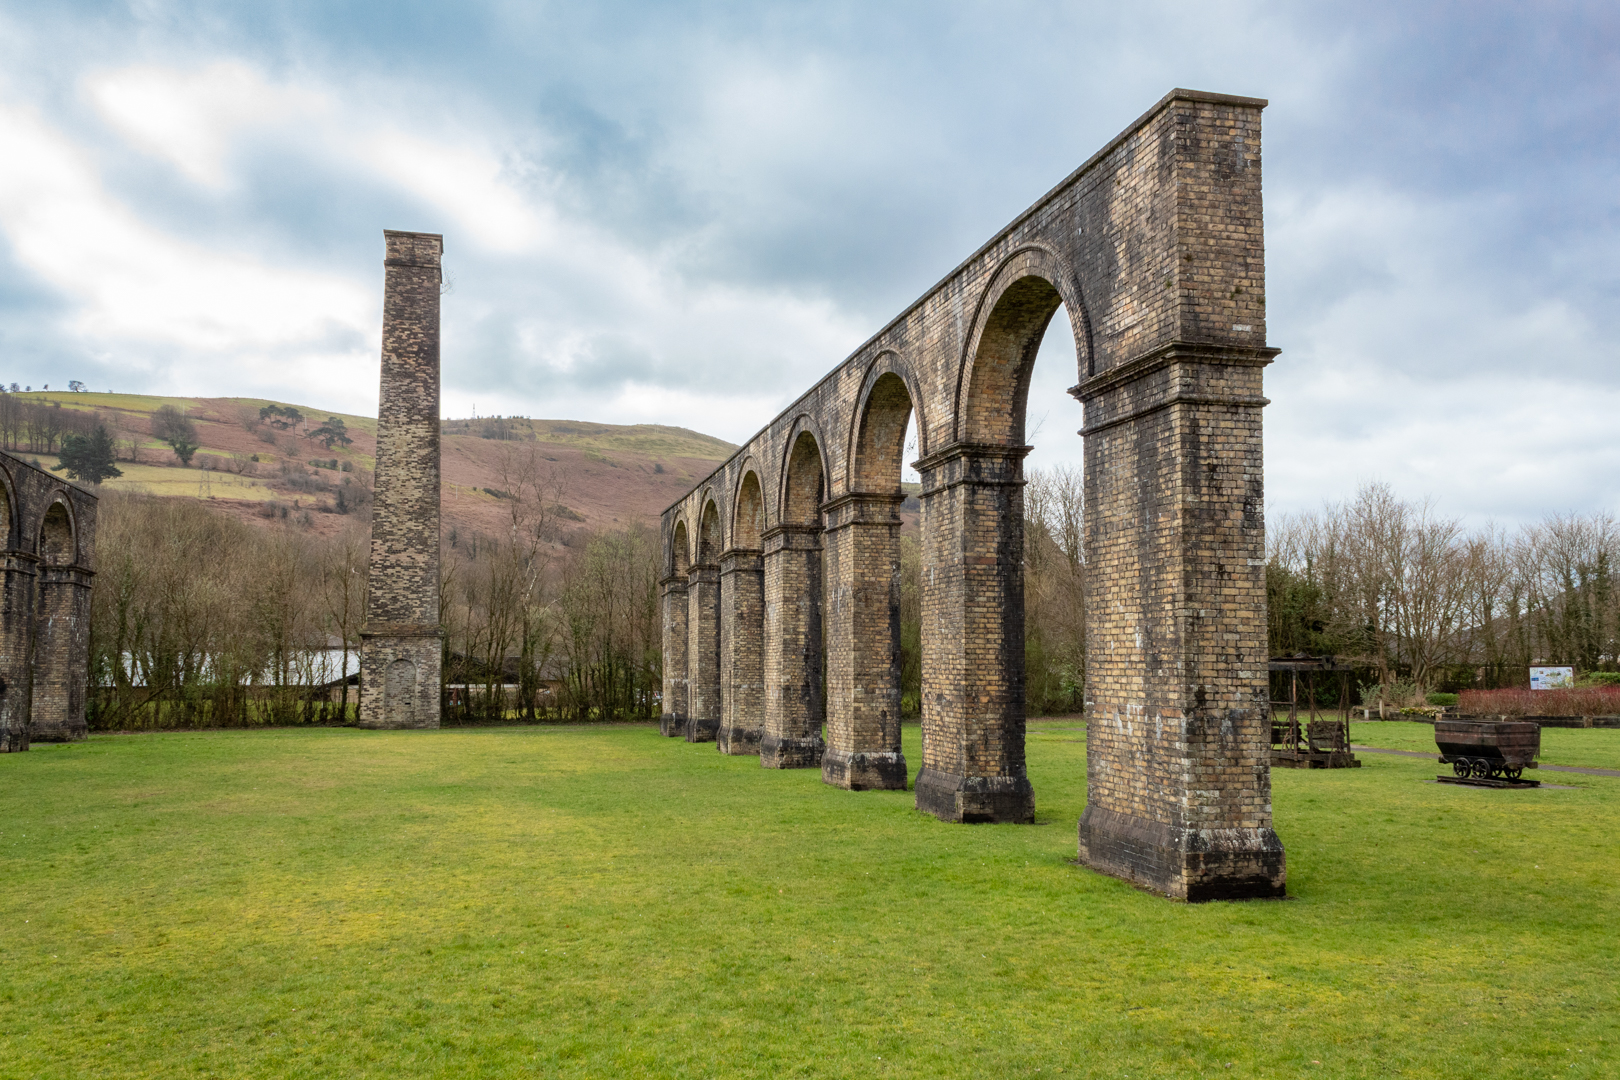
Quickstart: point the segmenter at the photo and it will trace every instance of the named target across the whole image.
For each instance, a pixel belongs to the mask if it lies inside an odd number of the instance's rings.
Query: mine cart
[[[1539,752],[1540,726],[1533,722],[1502,722],[1467,720],[1440,720],[1435,722],[1435,737],[1440,753],[1439,762],[1451,765],[1456,776],[1480,779],[1502,777],[1518,782],[1525,767],[1531,766]]]

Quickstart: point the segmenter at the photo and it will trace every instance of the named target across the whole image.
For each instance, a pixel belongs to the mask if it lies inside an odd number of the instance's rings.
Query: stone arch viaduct
[[[0,451],[0,594],[0,752],[25,751],[33,741],[66,741],[86,738],[90,611],[97,500],[94,495],[12,455]]]
[[[1262,369],[1278,352],[1266,345],[1259,99],[1175,90],[998,234],[766,426],[662,516],[663,730],[780,768],[820,766],[825,782],[852,789],[907,787],[900,737],[898,504],[907,419],[915,410],[921,497],[923,759],[915,780],[916,807],[950,821],[1030,822],[1035,811],[1024,751],[1023,465],[1025,409],[1033,358],[1055,312],[1066,309],[1078,359],[1086,490],[1088,804],[1079,825],[1080,859],[1096,868],[1184,900],[1283,895],[1284,855],[1271,823],[1263,554]]]

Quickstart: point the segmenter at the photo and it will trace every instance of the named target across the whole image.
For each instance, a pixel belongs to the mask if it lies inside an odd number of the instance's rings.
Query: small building
[[[31,741],[65,741],[83,739],[87,734],[86,708],[88,689],[90,625],[97,496],[12,454],[0,451],[0,531],[6,544],[0,562],[0,752],[27,751]]]

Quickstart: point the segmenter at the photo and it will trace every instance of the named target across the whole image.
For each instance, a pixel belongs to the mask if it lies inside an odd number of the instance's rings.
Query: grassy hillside
[[[15,395],[19,399],[97,415],[115,437],[123,476],[102,485],[105,489],[202,500],[252,521],[277,520],[283,507],[320,532],[340,529],[351,513],[364,511],[375,466],[376,419],[301,404],[250,398],[195,398],[124,394],[39,392]],[[638,523],[656,525],[658,514],[735,449],[730,443],[686,429],[657,425],[612,425],[566,420],[478,418],[443,422],[443,509],[447,527],[498,530],[508,515],[503,494],[516,488],[518,476],[542,479],[568,512],[563,516],[584,528],[603,529]],[[168,447],[150,436],[151,416],[164,404],[183,410],[196,423],[201,448],[189,467],[183,467]],[[326,447],[308,435],[333,415],[344,422],[353,443]],[[268,405],[295,408],[304,419],[284,426],[260,418],[260,410]],[[55,454],[20,454],[53,468]]]

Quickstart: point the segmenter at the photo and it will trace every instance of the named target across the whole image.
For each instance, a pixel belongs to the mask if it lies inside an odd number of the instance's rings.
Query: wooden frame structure
[[[1355,666],[1334,660],[1332,656],[1299,656],[1273,658],[1269,661],[1271,721],[1271,766],[1290,768],[1356,768],[1362,764],[1351,751],[1349,736],[1350,692]],[[1317,689],[1323,677],[1336,678],[1339,684],[1339,705],[1332,715],[1321,711],[1317,699]],[[1300,724],[1301,686],[1302,681],[1307,715],[1304,725]],[[1279,682],[1285,696],[1279,698]]]

